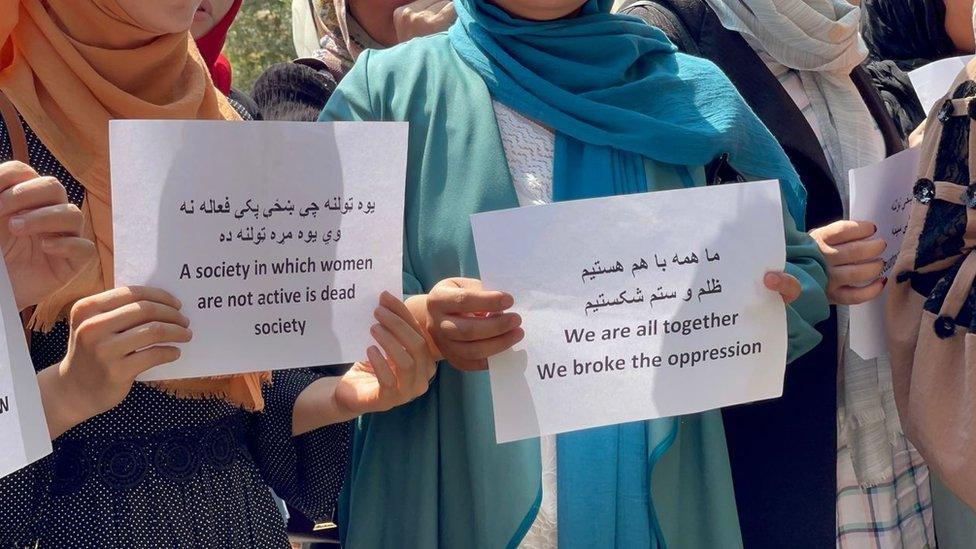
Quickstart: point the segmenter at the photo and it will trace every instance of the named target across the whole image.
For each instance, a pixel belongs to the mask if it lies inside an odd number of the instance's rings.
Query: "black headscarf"
[[[903,70],[911,70],[929,62],[954,55],[957,50],[945,30],[946,9],[943,0],[862,0],[862,33],[869,49],[872,60],[892,60]]]

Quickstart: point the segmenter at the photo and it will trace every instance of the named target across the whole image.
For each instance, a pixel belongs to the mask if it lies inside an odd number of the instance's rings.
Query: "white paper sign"
[[[150,285],[169,291],[183,302],[194,336],[177,363],[153,369],[143,379],[170,379],[353,362],[365,358],[373,312],[383,289],[399,296],[402,291],[402,228],[408,127],[401,123],[338,123],[154,121],[112,121],[111,138],[116,285]]]
[[[926,114],[930,112],[933,106],[948,93],[953,83],[965,67],[975,56],[968,55],[944,59],[927,64],[907,73]]]
[[[893,268],[907,228],[913,199],[913,189],[917,176],[921,150],[916,147],[896,154],[877,164],[850,171],[850,217],[854,220],[874,222],[877,227],[877,236],[885,241],[887,246],[883,256],[884,262],[883,276],[888,276]],[[867,303],[850,306],[850,344],[852,349],[865,360],[887,355],[884,314],[887,291],[883,291],[879,297]]]
[[[8,475],[51,453],[52,448],[34,368],[28,351],[24,332],[14,299],[5,264],[0,260],[0,318],[4,340],[0,344],[0,478]]]
[[[502,442],[625,422],[686,414],[782,395],[786,349],[785,309],[780,296],[764,288],[762,280],[766,271],[781,271],[786,260],[779,186],[775,181],[649,193],[528,207],[473,215],[472,221],[481,277],[487,287],[511,292],[516,301],[514,310],[522,315],[526,338],[512,349],[489,360],[497,441]]]

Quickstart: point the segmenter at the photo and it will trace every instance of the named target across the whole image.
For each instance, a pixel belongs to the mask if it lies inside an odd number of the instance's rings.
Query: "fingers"
[[[131,328],[106,342],[105,351],[113,356],[122,357],[150,347],[166,343],[186,343],[192,339],[192,332],[184,326],[163,322],[155,321]]]
[[[80,237],[48,237],[41,240],[41,248],[44,253],[50,256],[62,258],[77,261],[85,260],[91,258],[97,250],[93,241]]]
[[[156,288],[141,286],[127,286],[106,291],[83,299],[77,302],[72,309],[71,316],[72,327],[76,327],[86,320],[105,312],[111,311],[128,304],[140,301],[150,301],[178,309],[183,305],[178,300],[166,291]]]
[[[9,219],[8,224],[12,235],[25,236],[43,234],[60,234],[76,236],[81,234],[84,221],[81,211],[74,204],[60,204],[39,208],[19,214]]]
[[[367,350],[367,357],[380,386],[386,389],[392,389],[396,387],[396,379],[387,361],[378,348],[374,346],[370,346]]]
[[[374,339],[381,347],[385,356],[392,360],[393,364],[388,364],[396,377],[399,378],[402,385],[407,386],[412,383],[413,377],[416,373],[413,360],[407,352],[390,331],[378,324],[374,324],[371,328],[370,332]]]
[[[149,301],[140,301],[133,303],[127,304],[107,313],[93,317],[90,321],[97,322],[102,330],[109,333],[121,333],[139,326],[155,322],[163,322],[177,325],[185,328],[189,326],[189,319],[178,310],[167,305]]]
[[[423,331],[412,315],[400,301],[393,297],[389,296],[395,303],[389,303],[393,305],[399,304],[401,310],[399,315],[389,308],[382,306],[387,300],[381,298],[381,306],[374,311],[374,316],[381,326],[390,331],[397,340],[406,350],[415,365],[423,368],[425,379],[429,380],[434,374],[436,364],[430,354],[428,344]]]
[[[385,290],[381,293],[379,302],[381,306],[386,308],[406,322],[410,326],[420,334],[424,331],[414,316],[407,307],[405,303]]]
[[[452,279],[450,284],[442,284],[437,286],[428,297],[428,308],[445,314],[485,313],[500,312],[512,307],[515,299],[509,294],[498,291],[489,291],[481,290],[480,281],[466,282],[457,282],[465,279]]]
[[[38,178],[37,172],[28,165],[18,161],[11,161],[9,162],[0,163],[0,190],[4,190],[13,186]]]
[[[814,236],[830,246],[834,246],[857,240],[868,238],[876,233],[876,227],[873,223],[865,221],[841,220],[815,230],[810,233]]]
[[[868,286],[860,287],[846,286],[838,288],[831,292],[831,302],[835,304],[844,305],[853,305],[865,303],[874,299],[882,292],[886,283],[886,279],[877,279]]]
[[[68,202],[66,190],[62,184],[54,177],[39,177],[35,175],[33,179],[27,180],[5,188],[0,194],[0,214],[8,215],[27,210],[31,210],[39,207],[63,204]]]
[[[802,290],[800,283],[796,278],[789,274],[781,272],[777,273],[769,272],[764,277],[764,284],[767,288],[780,294],[787,305],[799,298]]]
[[[493,338],[504,334],[520,326],[522,321],[521,317],[515,313],[503,313],[486,317],[471,317],[449,316],[440,321],[439,327],[444,336],[454,341],[460,341],[469,342]]]
[[[884,261],[878,260],[873,262],[851,265],[843,265],[836,267],[832,267],[829,271],[829,276],[831,285],[836,286],[848,286],[850,285],[859,286],[876,279],[881,275],[884,265]]]
[[[482,365],[484,360],[505,351],[515,345],[524,338],[524,331],[521,327],[511,330],[504,334],[493,338],[453,345],[450,353],[446,353],[453,357],[457,357],[465,361],[478,361]],[[476,369],[484,369],[483,365]]]
[[[169,346],[155,346],[134,353],[125,358],[121,363],[122,367],[126,369],[131,374],[133,378],[146,371],[157,366],[173,362],[179,359],[181,352],[177,347]]]
[[[870,239],[859,240],[838,245],[828,249],[824,255],[830,265],[843,265],[860,263],[877,258],[886,250],[887,243],[879,238],[868,238]]]

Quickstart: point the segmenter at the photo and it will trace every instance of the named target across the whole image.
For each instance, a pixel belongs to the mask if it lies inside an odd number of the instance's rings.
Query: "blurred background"
[[[243,4],[240,12],[229,32],[224,52],[231,62],[234,73],[234,87],[250,93],[255,80],[263,70],[275,63],[292,60],[296,55],[292,38],[291,15],[291,0],[247,0]]]

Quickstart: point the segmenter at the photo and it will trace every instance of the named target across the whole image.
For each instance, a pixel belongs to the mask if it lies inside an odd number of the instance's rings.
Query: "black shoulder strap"
[[[630,0],[620,8],[619,13],[635,16],[643,20],[648,24],[661,29],[677,47],[681,51],[693,55],[700,56],[700,50],[699,45],[682,18],[676,11],[674,5],[664,0]]]

